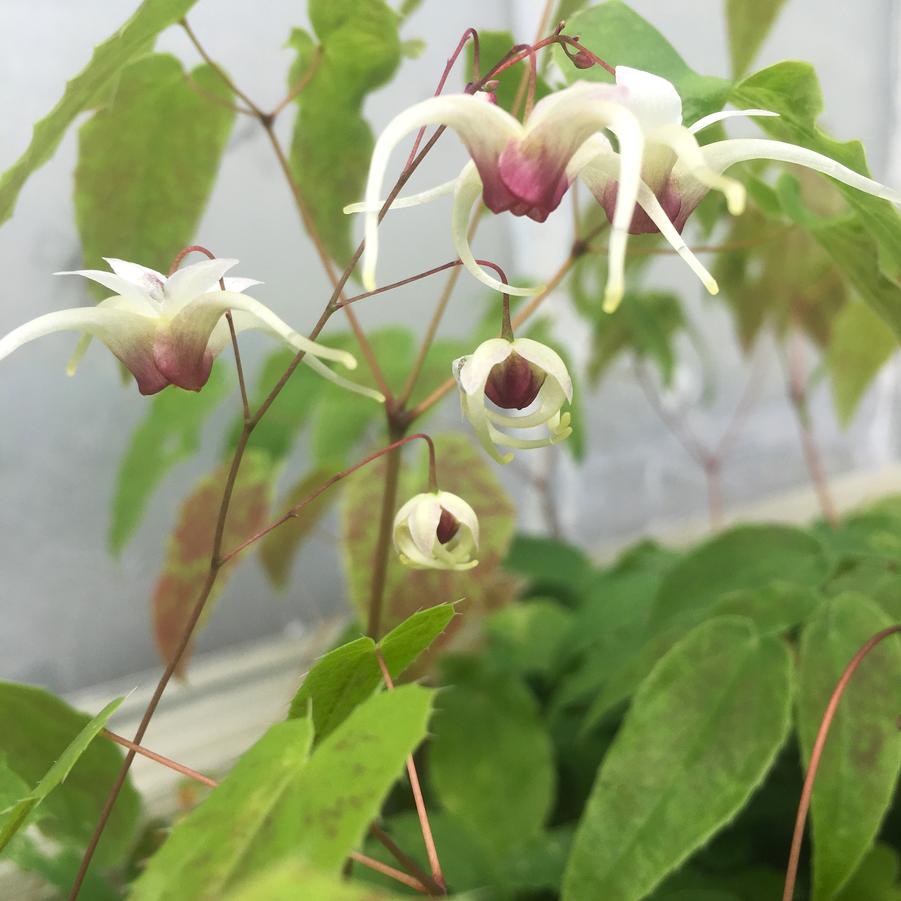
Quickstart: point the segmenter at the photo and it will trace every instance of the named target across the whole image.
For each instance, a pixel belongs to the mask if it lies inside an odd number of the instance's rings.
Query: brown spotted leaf
[[[152,602],[154,637],[162,659],[168,663],[179,642],[208,575],[215,528],[228,470],[227,463],[201,480],[182,505],[177,524],[170,538],[164,567],[156,586]],[[232,496],[224,534],[222,549],[224,554],[261,529],[266,523],[270,507],[273,470],[267,453],[248,451],[245,455]],[[234,561],[221,570],[205,609],[206,617],[228,577]],[[179,665],[179,675],[183,674],[190,652],[190,648]]]
[[[474,508],[480,523],[479,566],[466,572],[455,572],[407,569],[400,564],[392,549],[388,564],[381,631],[387,631],[419,609],[441,603],[463,600],[458,610],[464,614],[453,621],[442,638],[455,633],[465,624],[473,623],[472,611],[481,613],[501,607],[512,599],[518,582],[500,568],[511,542],[515,525],[514,508],[484,456],[463,436],[444,435],[436,438],[439,481],[442,489],[459,495]],[[372,564],[377,539],[385,464],[379,460],[351,477],[344,496],[342,526],[345,568],[351,601],[365,621],[368,609]],[[417,493],[428,490],[426,455],[408,449],[401,474],[397,507]]]

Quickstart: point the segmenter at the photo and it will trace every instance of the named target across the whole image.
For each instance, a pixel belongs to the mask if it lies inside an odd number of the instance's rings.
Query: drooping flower
[[[557,353],[542,343],[526,338],[511,339],[495,337],[480,344],[473,353],[454,361],[453,372],[459,386],[463,413],[472,425],[481,444],[493,459],[500,463],[508,463],[514,458],[512,453],[500,453],[497,447],[532,448],[552,445],[564,440],[572,433],[570,412],[562,412],[563,406],[572,400],[572,380],[563,361]],[[501,429],[523,430],[537,427],[546,428],[546,435],[538,438],[521,438],[505,434]],[[526,409],[534,404],[536,409],[519,416],[507,411]]]
[[[364,203],[347,206],[345,212],[366,212],[366,244],[362,279],[368,290],[375,288],[375,270],[378,251],[377,216],[382,204],[378,199],[391,150],[409,133],[427,125],[444,125],[456,131],[472,158],[455,180],[419,195],[395,201],[391,208],[410,206],[453,192],[452,231],[456,250],[465,266],[482,282],[497,290],[520,295],[534,294],[541,288],[507,287],[476,264],[466,236],[471,207],[481,197],[492,213],[510,212],[542,223],[559,204],[572,180],[567,169],[577,151],[593,135],[606,128],[615,134],[622,150],[617,177],[622,188],[615,201],[607,296],[611,303],[623,294],[625,244],[637,193],[643,143],[639,120],[620,102],[621,88],[590,82],[580,82],[539,100],[524,124],[480,94],[464,94],[435,97],[417,104],[398,115],[385,129],[374,147]]]
[[[478,562],[474,557],[478,550],[479,536],[479,525],[477,517],[471,506],[461,498],[449,492],[438,490],[415,495],[399,509],[394,519],[393,534],[394,545],[402,564],[414,569],[467,570],[476,566]]]
[[[337,375],[321,361],[332,360],[352,370],[358,365],[351,354],[319,344],[294,331],[266,306],[241,292],[261,282],[245,278],[225,278],[225,273],[235,266],[238,260],[216,258],[183,267],[169,277],[137,264],[116,259],[106,259],[113,271],[91,270],[57,273],[81,275],[110,289],[115,294],[92,307],[75,308],[46,314],[28,322],[0,339],[0,360],[32,340],[57,331],[76,331],[101,340],[134,376],[141,394],[152,395],[171,385],[195,391],[207,384],[214,358],[230,343],[230,333],[224,314],[231,311],[236,332],[253,329],[268,333],[305,352],[304,361],[320,375],[351,390],[383,401],[383,396]],[[82,344],[69,368],[70,375],[87,345]],[[226,289],[221,291],[220,278]]]
[[[717,285],[689,252],[680,236],[687,219],[711,188],[724,192],[731,213],[739,215],[745,205],[744,185],[722,174],[734,164],[754,159],[791,163],[813,169],[866,193],[901,204],[901,194],[814,151],[788,143],[765,139],[731,139],[700,146],[694,135],[716,122],[739,116],[777,116],[768,110],[727,110],[711,114],[686,127],[682,123],[682,102],[674,86],[661,76],[619,65],[616,69],[616,84],[623,92],[621,101],[637,118],[645,135],[638,203],[628,231],[633,234],[659,231],[692,267],[713,294]],[[571,161],[567,175],[585,182],[613,222],[618,210],[620,156],[604,136],[596,133]]]

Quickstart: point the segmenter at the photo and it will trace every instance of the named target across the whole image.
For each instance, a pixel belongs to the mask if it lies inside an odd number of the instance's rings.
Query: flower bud
[[[506,463],[513,459],[513,453],[500,454],[497,447],[530,448],[551,445],[563,440],[571,434],[570,415],[561,408],[572,399],[572,382],[563,360],[550,348],[534,340],[497,338],[482,343],[473,354],[455,361],[453,371],[459,386],[463,413],[472,425],[483,447],[497,462]],[[544,427],[546,435],[534,438],[518,438],[507,434],[500,429],[516,430]],[[537,410],[520,415],[513,415],[502,411],[522,410],[537,403]],[[489,408],[487,400],[497,409]]]
[[[474,556],[478,549],[479,531],[478,519],[470,505],[456,495],[442,491],[417,494],[404,504],[396,514],[393,529],[394,546],[403,565],[416,569],[466,570],[478,565]]]

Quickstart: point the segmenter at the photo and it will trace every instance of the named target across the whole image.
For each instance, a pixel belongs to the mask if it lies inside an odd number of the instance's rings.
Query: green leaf
[[[733,76],[737,78],[744,74],[760,48],[781,10],[785,0],[727,0],[726,7],[727,26],[729,38],[730,55],[732,60]]]
[[[870,901],[901,901],[901,885],[898,878],[901,871],[898,852],[886,844],[879,843],[874,846],[842,890],[835,896],[835,901],[859,901],[863,899]]]
[[[553,748],[534,701],[523,685],[513,680],[476,680],[442,692],[433,727],[433,737],[428,749],[429,777],[442,807],[460,819],[492,853],[503,852],[541,831],[553,803],[555,787]]]
[[[684,557],[669,571],[659,590],[651,620],[663,626],[678,621],[693,623],[727,593],[744,589],[760,589],[772,582],[816,588],[825,578],[828,571],[828,563],[820,542],[800,529],[776,524],[739,526],[726,531],[705,542]]]
[[[442,604],[415,613],[385,636],[377,645],[371,638],[365,636],[336,648],[320,658],[307,675],[291,703],[289,717],[305,717],[311,707],[317,741],[322,740],[344,721],[357,706],[369,698],[384,682],[375,652],[378,646],[393,679],[398,678],[435,639],[444,631],[454,615],[453,604]]]
[[[204,65],[187,75],[176,58],[163,54],[147,56],[123,69],[113,103],[98,112],[79,129],[78,160],[75,172],[75,213],[82,244],[85,268],[103,268],[103,256],[133,260],[166,273],[177,252],[191,244],[210,195],[226,143],[235,118],[234,111],[208,99],[204,94],[226,101],[231,97],[212,68]],[[101,289],[101,296],[109,296],[107,289]]]
[[[352,218],[343,213],[343,206],[361,199],[373,143],[371,131],[361,113],[366,95],[389,81],[399,65],[401,54],[397,14],[382,0],[309,0],[308,9],[311,22],[322,47],[317,69],[297,100],[299,111],[290,152],[290,165],[305,198],[312,220],[327,252],[342,266],[350,258]],[[309,63],[308,41],[295,32],[289,42],[300,54],[298,64],[292,69],[291,80],[295,84]]]
[[[134,432],[118,469],[108,541],[111,549],[116,555],[122,550],[138,526],[153,492],[169,470],[198,450],[203,423],[227,393],[228,385],[219,366],[214,368],[210,379],[202,392],[164,391],[151,399],[147,415]]]
[[[823,154],[865,175],[869,174],[862,144],[857,141],[840,142],[831,138],[817,126],[816,121],[823,108],[822,94],[813,66],[800,62],[783,62],[751,75],[735,87],[730,98],[737,106],[762,108],[779,113],[778,117],[759,119],[759,125],[772,136],[803,146]],[[860,217],[861,224],[876,240],[880,249],[880,267],[889,278],[896,278],[901,272],[901,222],[896,211],[888,201],[861,192],[840,183],[833,183]],[[895,331],[901,334],[901,311],[897,309],[889,321]]]
[[[246,871],[246,862],[258,845],[264,854],[268,844],[268,833],[275,819],[279,803],[306,764],[313,737],[312,724],[306,720],[294,720],[273,725],[256,744],[240,758],[231,772],[209,796],[174,828],[160,850],[152,856],[144,872],[133,886],[129,901],[149,901],[176,898],[187,900],[220,898],[225,889]],[[280,855],[269,854],[269,863],[278,860]]]
[[[565,641],[571,631],[573,614],[553,601],[537,599],[522,603],[514,603],[492,614],[485,623],[485,632],[491,638],[490,654],[492,661],[519,674],[542,674],[549,675],[555,670],[565,647]]]
[[[840,422],[847,427],[868,387],[887,361],[892,357],[898,348],[898,338],[883,319],[862,303],[853,303],[846,306],[836,319],[834,338],[825,357],[829,371],[834,405]]]
[[[643,898],[668,874],[735,816],[767,773],[789,730],[792,677],[791,659],[783,642],[771,636],[761,637],[748,620],[718,616],[695,629],[664,656],[642,686],[602,764],[579,826],[563,882],[563,901],[590,901],[607,897],[623,901]]]
[[[84,847],[91,836],[106,794],[97,787],[111,785],[121,767],[122,753],[109,741],[90,743],[90,736],[104,726],[102,718],[113,712],[108,707],[93,721],[47,691],[36,687],[0,681],[0,733],[7,766],[25,785],[34,786],[46,779],[40,791],[44,796],[37,811],[37,827],[47,837],[57,842]],[[102,868],[120,863],[134,841],[140,809],[139,797],[128,779],[111,816],[108,826],[98,850],[98,862]],[[50,794],[45,792],[61,777],[66,781]]]
[[[301,544],[315,528],[337,497],[337,490],[326,489],[323,493],[303,507],[298,514],[265,536],[260,543],[260,559],[271,582],[276,588],[283,588],[287,585],[291,571],[291,566]],[[298,481],[283,500],[280,511],[273,519],[286,514],[310,496],[312,492],[327,482],[336,473],[330,469],[315,469]]]
[[[0,851],[5,848],[16,833],[25,825],[26,821],[36,808],[58,787],[64,782],[78,761],[124,699],[121,697],[107,704],[81,731],[56,760],[46,773],[29,793],[15,802],[12,807],[6,810],[0,820]]]
[[[411,570],[402,566],[392,551],[389,559],[383,609],[385,626],[391,626],[401,621],[424,604],[465,599],[466,622],[471,623],[477,610],[483,613],[503,606],[513,595],[517,583],[500,566],[510,546],[514,528],[514,508],[484,456],[462,435],[434,435],[441,489],[457,494],[471,504],[480,521],[479,566],[465,572]],[[342,517],[344,561],[350,599],[364,619],[368,609],[372,560],[377,539],[385,462],[378,460],[347,480]],[[415,494],[428,490],[426,458],[424,452],[417,464],[402,467],[397,507]]]
[[[180,20],[193,6],[196,0],[144,0],[135,13],[108,39],[96,47],[88,64],[80,73],[67,83],[63,96],[50,113],[35,125],[31,142],[24,153],[11,168],[0,177],[0,225],[11,216],[20,190],[30,175],[52,157],[64,134],[77,115],[96,101],[107,90],[122,68],[150,48],[159,32]]]
[[[587,555],[575,546],[547,537],[516,533],[504,563],[504,568],[528,581],[527,591],[534,595],[548,595],[575,604],[581,601],[583,593],[593,574],[593,569]]]
[[[405,761],[425,737],[434,693],[417,685],[405,685],[376,695],[357,707],[317,748],[307,765],[293,782],[277,813],[266,830],[265,844],[259,844],[247,862],[248,869],[263,869],[268,861],[297,852],[312,864],[337,875],[349,853],[361,845],[369,825],[377,815],[390,789],[402,773]]]
[[[274,866],[258,877],[248,881],[226,896],[224,901],[298,901],[300,890],[304,901],[400,901],[404,896],[373,889],[368,886],[351,883],[309,865],[301,860],[288,859]]]
[[[155,587],[152,603],[154,637],[162,659],[168,663],[176,649],[208,575],[216,525],[230,464],[224,464],[200,481],[181,506],[177,524],[170,537],[165,562]],[[270,510],[273,471],[269,456],[262,451],[248,451],[244,456],[233,490],[222,543],[222,554],[226,554],[264,527]],[[209,616],[216,598],[223,588],[233,561],[221,570],[204,610],[204,619]],[[178,673],[184,673],[190,653],[190,647],[180,661]]]
[[[813,899],[831,899],[853,874],[874,841],[883,818],[892,803],[901,763],[901,742],[897,733],[897,700],[887,688],[901,671],[901,648],[896,637],[883,642],[864,661],[847,688],[838,707],[821,760],[811,802],[813,845]],[[800,648],[798,707],[798,730],[804,758],[808,762],[823,712],[841,674],[859,648],[876,633],[892,624],[884,612],[864,595],[844,594],[830,600],[803,632]]]
[[[625,65],[651,72],[672,81],[682,99],[684,121],[689,125],[706,114],[720,110],[728,97],[731,83],[719,78],[699,75],[690,68],[667,40],[649,23],[620,0],[607,0],[573,15],[567,23],[566,33],[578,35],[585,46],[612,66]],[[582,80],[612,81],[612,76],[598,65],[584,71],[577,69],[556,45],[553,51],[555,60],[569,83]]]

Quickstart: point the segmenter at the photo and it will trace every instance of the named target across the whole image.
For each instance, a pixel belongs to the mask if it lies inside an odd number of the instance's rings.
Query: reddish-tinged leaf
[[[182,506],[176,527],[170,539],[165,564],[155,589],[152,602],[155,641],[164,662],[168,662],[179,642],[208,575],[215,528],[228,471],[227,463],[203,478]],[[222,551],[226,553],[265,526],[270,508],[273,470],[267,453],[249,451],[245,455],[233,492],[225,530]],[[234,562],[221,570],[205,611],[207,616]],[[190,652],[190,648],[179,665],[179,675],[183,674]]]

